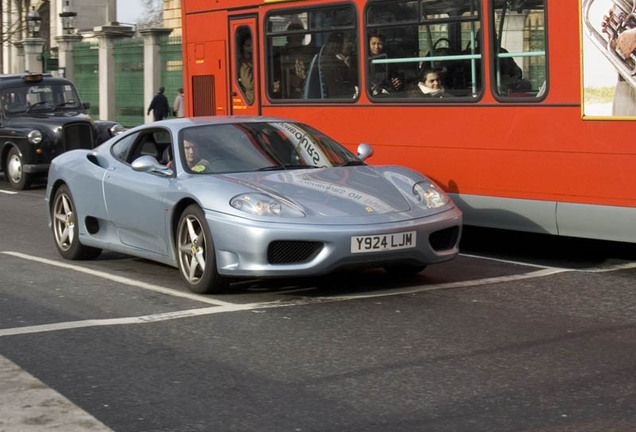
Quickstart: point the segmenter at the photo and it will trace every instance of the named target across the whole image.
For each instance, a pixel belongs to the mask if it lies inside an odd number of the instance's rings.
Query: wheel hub
[[[14,156],[9,160],[8,167],[8,174],[13,182],[18,183],[22,176],[22,165],[18,156]]]

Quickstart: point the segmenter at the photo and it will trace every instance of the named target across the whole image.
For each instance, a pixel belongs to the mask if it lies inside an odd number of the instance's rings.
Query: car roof
[[[28,84],[36,84],[42,82],[48,82],[46,83],[54,82],[67,84],[71,82],[64,78],[59,77],[55,77],[50,74],[42,74],[22,73],[17,74],[0,74],[0,85],[13,84],[13,85]],[[28,77],[32,77],[33,78],[32,82],[24,79]],[[37,80],[38,75],[42,78]]]
[[[162,126],[181,128],[200,125],[221,124],[244,123],[282,122],[298,122],[294,120],[284,118],[257,116],[204,116],[200,117],[189,117],[164,120],[159,121],[142,125],[143,127]]]

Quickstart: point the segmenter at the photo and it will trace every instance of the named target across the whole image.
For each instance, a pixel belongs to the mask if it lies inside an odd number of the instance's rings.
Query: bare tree
[[[142,6],[144,10],[144,15],[138,19],[137,26],[139,29],[157,27],[163,27],[163,0],[141,0]]]

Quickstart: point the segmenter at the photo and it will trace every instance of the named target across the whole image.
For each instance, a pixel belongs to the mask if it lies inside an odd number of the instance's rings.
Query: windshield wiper
[[[49,101],[40,101],[29,105],[26,111],[26,112],[30,112],[32,108],[33,108],[40,105],[46,104]]]
[[[285,168],[285,167],[281,165],[272,165],[274,166],[269,166],[261,168],[260,168],[256,171],[267,171],[284,170]]]
[[[65,101],[67,102],[63,102],[56,105],[56,108],[60,108],[69,105],[76,105],[76,102],[72,101]]]
[[[312,169],[321,168],[321,167],[310,165],[288,164],[282,164],[284,165],[279,165],[264,167],[257,170],[260,171],[272,171],[277,170],[298,169]]]
[[[360,160],[351,160],[340,165],[341,167],[350,166],[359,166],[366,165],[366,163]]]

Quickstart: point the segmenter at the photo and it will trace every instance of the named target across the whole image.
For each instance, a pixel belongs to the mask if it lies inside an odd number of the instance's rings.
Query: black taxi
[[[23,74],[0,75],[0,171],[13,189],[27,189],[36,177],[45,177],[52,159],[63,152],[74,149],[91,149],[123,130],[123,126],[116,122],[94,120],[86,112],[90,105],[81,102],[75,86],[69,80],[47,74]]]

